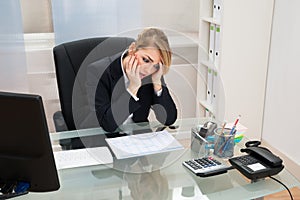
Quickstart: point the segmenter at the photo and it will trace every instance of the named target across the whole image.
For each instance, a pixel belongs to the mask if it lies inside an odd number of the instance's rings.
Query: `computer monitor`
[[[46,120],[41,96],[37,95],[0,92],[0,188],[7,183],[21,182],[25,182],[29,183],[28,191],[37,192],[45,192],[58,190],[60,186],[56,167]]]

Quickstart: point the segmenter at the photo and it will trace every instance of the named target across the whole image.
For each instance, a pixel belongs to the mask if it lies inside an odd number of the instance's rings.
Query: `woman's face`
[[[155,66],[155,65],[160,63],[161,61],[160,51],[155,48],[146,48],[144,49],[140,49],[134,53],[135,56],[138,62],[138,65],[140,69],[140,78],[142,79],[154,73],[158,70]]]

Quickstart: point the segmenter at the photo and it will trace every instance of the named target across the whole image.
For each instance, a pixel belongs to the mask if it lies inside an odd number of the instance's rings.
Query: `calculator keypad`
[[[194,173],[201,176],[202,175],[206,176],[205,175],[211,172],[218,171],[223,170],[221,169],[227,170],[228,168],[227,166],[218,161],[212,157],[202,157],[204,158],[199,158],[190,160],[183,162],[183,165],[189,169]]]

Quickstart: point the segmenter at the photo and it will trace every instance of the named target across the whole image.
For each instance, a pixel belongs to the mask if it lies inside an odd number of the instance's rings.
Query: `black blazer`
[[[158,121],[167,126],[173,124],[177,118],[177,109],[163,78],[161,79],[162,83],[162,93],[160,97],[155,94],[152,81],[151,76],[145,77],[142,81],[142,85],[137,93],[138,101],[135,101],[133,97],[128,92],[126,89],[123,73],[121,67],[121,53],[120,53],[113,56],[104,58],[89,65],[87,72],[87,92],[88,90],[90,104],[96,113],[96,116],[101,127],[108,132],[113,132],[132,114],[133,114],[132,118],[135,123],[142,122],[148,122],[148,117],[150,110],[150,108],[154,110],[155,115]]]

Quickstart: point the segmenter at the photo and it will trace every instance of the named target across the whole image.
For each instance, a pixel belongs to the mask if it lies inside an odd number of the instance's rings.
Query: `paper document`
[[[54,152],[54,156],[56,164],[57,170],[62,169],[80,167],[96,165],[103,164],[109,164],[113,162],[113,159],[108,147],[97,147],[93,148],[90,148],[71,150],[62,151]]]
[[[117,159],[121,159],[140,156],[148,155],[158,153],[166,152],[176,150],[183,149],[183,147],[168,131],[164,130],[164,131],[149,133],[134,135],[127,136],[115,138],[106,138],[106,140],[116,157]]]

